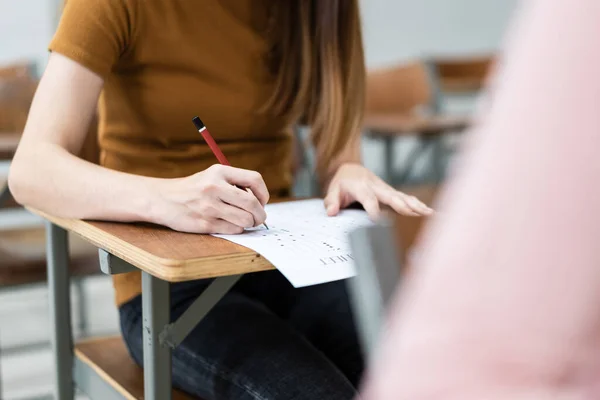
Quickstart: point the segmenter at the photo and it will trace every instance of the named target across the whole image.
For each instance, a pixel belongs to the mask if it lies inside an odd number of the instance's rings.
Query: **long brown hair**
[[[329,173],[323,165],[339,158],[343,149],[350,143],[355,144],[359,137],[364,109],[365,85],[365,68],[358,0],[274,0],[271,31],[274,42],[271,61],[276,75],[276,88],[269,102],[269,107],[273,107],[278,114],[290,116],[294,122],[303,120],[311,126],[312,142],[316,147],[319,173]]]

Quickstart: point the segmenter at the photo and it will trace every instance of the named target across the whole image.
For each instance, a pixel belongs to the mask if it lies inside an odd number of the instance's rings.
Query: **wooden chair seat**
[[[75,357],[92,369],[106,382],[116,390],[128,400],[139,400],[144,398],[144,390],[143,371],[131,358],[127,350],[123,341],[120,337],[110,337],[106,338],[98,338],[89,340],[76,344],[75,349]],[[173,400],[200,400],[186,394],[177,390],[173,390]]]
[[[0,286],[11,286],[44,282],[46,280],[45,231],[43,227],[0,231]],[[70,235],[71,265],[71,275],[77,277],[88,276],[100,273],[97,249],[93,246],[74,235]]]

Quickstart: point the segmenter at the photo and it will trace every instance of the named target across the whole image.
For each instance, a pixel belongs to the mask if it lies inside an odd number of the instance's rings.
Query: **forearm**
[[[9,179],[11,191],[18,202],[59,217],[113,220],[118,221],[139,221],[154,222],[153,205],[161,199],[156,191],[161,180],[113,171],[90,163],[78,158],[59,146],[51,143],[42,143],[28,146],[26,153],[18,152],[12,164]]]

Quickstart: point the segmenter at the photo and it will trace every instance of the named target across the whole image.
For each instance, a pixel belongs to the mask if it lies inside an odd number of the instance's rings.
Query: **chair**
[[[131,358],[121,338],[117,337],[92,339],[78,343],[75,347],[75,363],[82,365],[75,370],[82,371],[94,370],[103,377],[105,382],[93,382],[97,375],[91,374],[86,378],[90,380],[89,385],[96,394],[98,399],[110,399],[121,398],[135,400],[144,398],[144,379],[142,370]],[[173,390],[172,400],[192,400],[193,398],[178,390]]]
[[[469,118],[441,114],[440,110],[437,106],[438,96],[434,78],[428,65],[420,61],[408,64],[370,71],[367,75],[366,108],[363,128],[367,136],[384,143],[384,172],[386,180],[393,185],[405,184],[412,172],[412,168],[422,154],[441,140],[443,135],[448,132],[464,130],[469,124]],[[399,176],[394,176],[394,152],[393,145],[398,137],[417,137],[419,143],[416,149],[409,154],[406,163],[406,170]],[[438,182],[442,180],[444,168],[441,157],[434,157],[432,168],[433,181]]]
[[[437,80],[439,89],[442,93],[454,95],[461,94],[471,94],[479,91],[484,87],[486,79],[495,61],[494,57],[489,55],[484,56],[451,58],[435,58],[429,61]]]
[[[15,71],[13,76],[6,72],[0,74],[0,132],[13,134],[22,132],[26,122],[29,109],[38,84],[37,79],[29,75],[23,75],[23,71],[11,69]]]
[[[35,63],[26,61],[22,61],[1,67],[0,68],[0,79],[19,77],[31,77],[35,76],[36,67]]]

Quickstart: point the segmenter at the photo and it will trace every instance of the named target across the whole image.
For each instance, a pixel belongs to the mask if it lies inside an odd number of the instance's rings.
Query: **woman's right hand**
[[[216,164],[203,171],[184,178],[161,180],[159,191],[161,200],[154,208],[153,213],[155,222],[179,231],[198,233],[210,233],[233,234],[241,233],[244,229],[260,225],[266,220],[266,214],[264,208],[269,199],[269,193],[261,175],[258,172]],[[242,190],[234,185],[250,189],[252,193]]]

